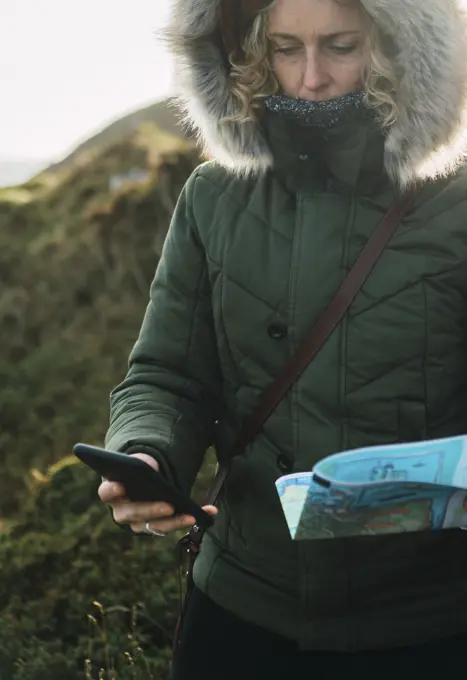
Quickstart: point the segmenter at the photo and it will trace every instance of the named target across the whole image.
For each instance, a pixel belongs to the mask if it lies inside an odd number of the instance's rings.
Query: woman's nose
[[[329,77],[322,59],[320,56],[315,53],[307,54],[303,79],[302,87],[311,93],[320,91],[325,86],[329,84]]]

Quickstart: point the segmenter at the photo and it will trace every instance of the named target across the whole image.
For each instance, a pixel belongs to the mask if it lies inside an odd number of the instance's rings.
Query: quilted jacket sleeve
[[[125,379],[111,394],[110,426],[106,438],[106,448],[129,453],[146,452],[157,458],[163,472],[185,493],[189,493],[203,460],[206,449],[213,443],[215,422],[222,404],[222,392],[211,304],[211,296],[204,249],[200,241],[192,210],[196,180],[196,171],[184,187],[176,207],[150,293],[150,300],[137,341],[130,355],[128,372]]]

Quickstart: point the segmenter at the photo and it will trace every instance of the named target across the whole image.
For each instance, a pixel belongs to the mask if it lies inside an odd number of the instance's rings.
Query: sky
[[[0,160],[33,159],[55,160],[62,157],[97,130],[124,114],[165,97],[170,93],[173,71],[171,60],[155,34],[167,18],[169,0],[0,0]]]

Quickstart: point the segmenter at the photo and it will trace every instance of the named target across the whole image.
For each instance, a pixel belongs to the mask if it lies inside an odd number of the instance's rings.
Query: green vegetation
[[[0,680],[74,680],[79,678],[111,680],[166,680],[179,594],[179,577],[173,539],[160,540],[124,532],[112,522],[108,509],[97,499],[98,478],[69,453],[77,440],[101,445],[108,421],[108,393],[126,372],[128,354],[135,340],[147,302],[149,289],[173,209],[183,183],[199,161],[197,153],[182,140],[162,133],[151,124],[142,125],[136,133],[103,150],[92,148],[76,158],[71,167],[40,175],[22,187],[0,191],[0,454],[2,462],[0,489]],[[213,468],[208,461],[200,477],[196,496]]]
[[[177,137],[183,136],[188,140],[192,139],[192,135],[182,126],[179,115],[172,99],[168,98],[132,112],[111,123],[81,144],[67,157],[58,163],[52,166],[51,170],[61,170],[69,167],[84,153],[97,147],[102,148],[117,143],[123,138],[132,134],[142,125],[148,123],[156,124],[161,131]]]

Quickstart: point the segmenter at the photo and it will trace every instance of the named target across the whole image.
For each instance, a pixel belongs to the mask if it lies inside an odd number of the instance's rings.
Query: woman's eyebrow
[[[358,30],[354,30],[352,31],[343,31],[335,32],[327,34],[323,34],[319,37],[322,39],[333,39],[344,36],[351,35],[357,35],[362,32]],[[298,36],[291,34],[279,32],[269,33],[269,38],[279,38],[289,40],[293,40],[301,43],[301,39]]]
[[[320,37],[324,39],[334,39],[339,38],[344,36],[355,35],[360,35],[362,31],[356,30],[352,30],[354,31],[344,31],[336,32],[328,34],[324,34]]]

